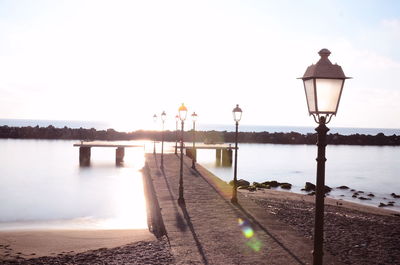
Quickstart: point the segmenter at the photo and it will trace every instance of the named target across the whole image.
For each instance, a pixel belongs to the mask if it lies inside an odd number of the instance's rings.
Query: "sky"
[[[254,125],[315,126],[314,120],[308,114],[302,80],[295,79],[303,75],[307,67],[319,60],[318,51],[325,47],[331,51],[330,60],[342,66],[346,75],[354,78],[346,81],[337,115],[330,123],[336,127],[400,128],[400,7],[400,1],[363,0],[241,1],[228,0],[196,1],[151,1],[48,0],[26,1],[0,0],[0,119],[31,119],[104,121],[132,128],[154,128],[152,115],[167,112],[166,128],[175,128],[174,118],[181,104],[185,103],[190,115],[194,110],[198,115],[198,122],[206,124],[233,124],[232,110],[238,103],[243,111],[241,124]]]

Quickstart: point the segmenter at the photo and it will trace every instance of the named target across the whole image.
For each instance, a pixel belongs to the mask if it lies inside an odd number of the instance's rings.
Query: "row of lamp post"
[[[313,265],[323,265],[323,239],[325,180],[326,144],[327,146],[326,136],[329,129],[326,125],[337,112],[345,80],[351,77],[346,77],[342,69],[339,65],[331,63],[329,59],[330,51],[326,49],[319,50],[320,60],[315,64],[309,66],[301,79],[303,80],[304,87],[309,114],[312,115],[315,121],[319,125],[316,129],[317,135],[317,167],[316,186],[315,209],[314,243],[313,260]],[[180,155],[180,164],[179,193],[178,204],[185,204],[183,190],[183,137],[184,123],[187,113],[187,108],[182,104],[179,109],[179,115],[176,116],[176,133],[178,133],[178,121],[181,120]],[[234,172],[233,189],[231,203],[237,203],[237,166],[238,144],[238,126],[242,116],[242,111],[238,104],[233,110],[233,115],[235,123],[235,149]],[[197,115],[194,111],[192,115],[193,123],[193,143],[192,166],[195,170],[195,123],[197,119]],[[178,140],[176,138],[175,153],[177,153],[177,144]],[[160,160],[163,166],[163,153]],[[155,151],[155,141],[154,143],[154,153]],[[158,118],[154,115],[155,120]],[[165,119],[164,114],[163,126]]]

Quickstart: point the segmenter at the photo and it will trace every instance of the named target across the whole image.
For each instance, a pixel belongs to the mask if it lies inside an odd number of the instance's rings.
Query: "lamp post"
[[[164,137],[164,126],[166,118],[166,114],[164,110],[161,114],[162,128],[162,138],[161,155],[161,168],[162,170],[164,166],[163,159],[163,153]]]
[[[323,261],[323,236],[324,214],[325,160],[326,162],[325,152],[327,143],[326,136],[329,129],[326,125],[337,112],[345,79],[349,79],[345,75],[341,67],[337,64],[333,65],[328,58],[331,52],[326,49],[319,50],[320,60],[315,64],[309,66],[301,79],[303,80],[307,103],[309,113],[319,125],[315,130],[318,134],[317,143],[318,148],[317,165],[316,193],[315,208],[314,248],[313,255],[313,265],[322,265]]]
[[[156,137],[154,137],[153,146],[153,153],[156,154]],[[153,116],[153,122],[156,123],[157,121],[157,116],[155,113]]]
[[[178,125],[179,119],[180,119],[178,115],[175,116],[176,124],[176,131],[175,136],[176,140],[175,149],[175,154],[177,154],[177,150],[178,136]]]
[[[196,164],[196,159],[195,142],[195,123],[197,119],[198,116],[194,111],[191,116],[192,117],[193,125],[193,140],[192,157],[192,168],[195,169],[196,169],[195,162]]]
[[[233,116],[235,123],[236,130],[235,131],[235,155],[234,168],[234,172],[233,191],[231,201],[232,203],[236,203],[238,202],[237,197],[237,163],[238,143],[238,128],[239,122],[241,119],[242,113],[242,109],[238,107],[240,106],[237,104],[235,108],[233,110]]]
[[[183,186],[183,146],[184,126],[184,122],[186,118],[187,113],[187,109],[184,105],[182,102],[182,105],[178,108],[179,116],[179,117],[181,121],[181,130],[180,149],[180,169],[179,188],[179,194],[178,203],[181,205],[185,204],[185,202],[183,194],[184,189]]]

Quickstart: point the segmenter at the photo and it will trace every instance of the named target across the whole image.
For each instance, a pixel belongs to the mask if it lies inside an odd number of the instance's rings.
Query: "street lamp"
[[[184,105],[182,102],[182,104],[178,110],[180,121],[181,119],[181,130],[180,149],[180,169],[179,188],[179,194],[178,203],[182,205],[186,203],[185,202],[183,194],[183,147],[184,122],[186,118],[187,113],[187,109]]]
[[[234,168],[234,172],[233,191],[231,201],[232,203],[236,203],[238,202],[237,197],[237,162],[238,142],[238,126],[242,116],[242,110],[239,106],[238,103],[235,108],[233,110],[233,116],[235,123],[236,128],[235,135],[235,155]]]
[[[154,145],[153,149],[153,153],[156,154],[156,138],[154,135],[154,142],[153,140]],[[153,122],[156,123],[157,121],[157,116],[155,113],[153,116]]]
[[[192,117],[193,125],[193,140],[192,157],[192,168],[195,169],[196,158],[195,141],[195,123],[197,119],[198,116],[194,111],[191,116]]]
[[[175,154],[177,154],[177,150],[178,136],[178,123],[180,119],[178,115],[175,116],[176,124],[176,130],[175,137],[176,135],[175,139],[176,138],[175,150]]]
[[[166,118],[166,114],[164,110],[161,114],[162,128],[162,138],[161,159],[161,166],[159,166],[163,169],[164,166],[163,161],[163,153],[164,137],[164,126]]]
[[[325,151],[327,143],[326,136],[329,129],[326,125],[337,112],[345,79],[350,79],[346,77],[341,67],[337,64],[333,65],[328,58],[331,52],[326,49],[319,50],[320,59],[317,63],[308,67],[303,77],[299,78],[303,80],[307,103],[309,113],[319,125],[315,130],[318,134],[317,143],[318,148],[317,167],[315,214],[314,243],[313,260],[313,265],[322,265],[323,261],[323,234],[324,214],[325,160]]]

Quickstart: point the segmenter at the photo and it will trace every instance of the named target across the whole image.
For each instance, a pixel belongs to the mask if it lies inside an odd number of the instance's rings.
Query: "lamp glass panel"
[[[240,121],[242,116],[242,112],[240,111],[234,111],[233,113],[233,117],[235,122],[239,122]]]
[[[314,79],[310,79],[304,81],[305,90],[307,102],[308,104],[309,112],[312,113],[316,112],[315,92],[314,83]]]
[[[343,83],[344,79],[316,79],[317,97],[317,108],[318,112],[331,113],[335,114],[338,106],[340,96]]]
[[[186,119],[187,111],[188,110],[179,110],[179,116],[182,122],[183,121]]]

